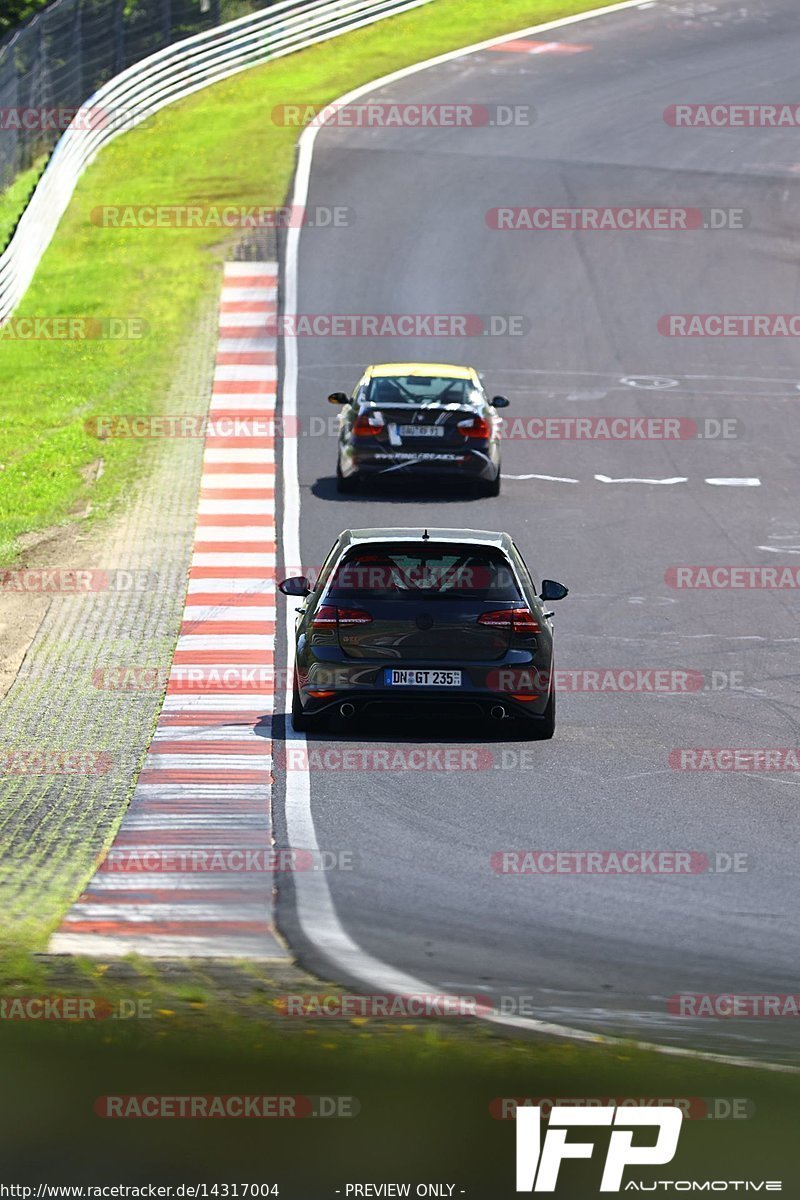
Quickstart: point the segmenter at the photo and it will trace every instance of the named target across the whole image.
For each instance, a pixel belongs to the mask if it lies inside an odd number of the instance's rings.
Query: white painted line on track
[[[534,479],[548,481],[570,483],[579,483],[580,480],[570,477],[559,477],[541,474],[531,474],[511,475],[503,473],[501,478],[515,480],[527,480]]]
[[[304,937],[339,972],[371,989],[401,995],[440,992],[438,988],[370,955],[349,936],[338,917],[324,872],[298,872],[294,877],[297,918]],[[531,27],[453,51],[399,70],[349,92],[332,103],[331,112],[354,102],[369,93],[434,66],[451,62],[506,40],[569,25],[638,6],[640,0],[625,0],[618,4]],[[310,774],[307,768],[286,772],[286,818],[288,846],[319,851],[311,804]],[[283,509],[282,542],[285,562],[302,563],[300,543],[300,493],[298,469],[298,438],[283,438]],[[631,1045],[630,1039],[621,1039],[540,1020],[495,1014],[486,1019],[497,1025],[566,1038],[580,1042]],[[292,204],[307,205],[314,145],[320,126],[307,126],[299,140]],[[297,416],[298,357],[296,339],[284,339],[283,419],[287,422]],[[287,230],[284,314],[290,318],[297,315],[298,285],[299,228]],[[760,1063],[750,1059],[640,1042],[632,1044],[671,1056],[699,1058],[726,1063],[796,1073],[797,1067]],[[285,616],[287,652],[287,679],[291,679],[294,665],[294,607],[287,602]],[[293,743],[306,744],[305,736],[294,731],[287,716],[286,729],[287,750]]]
[[[714,486],[749,487],[757,487],[761,486],[761,480],[757,477],[743,477],[739,478],[733,477],[723,477],[717,478],[711,477],[705,479],[705,483]]]
[[[649,478],[628,477],[618,478],[614,478],[601,474],[595,474],[594,479],[605,484],[620,484],[639,483],[651,485],[671,485],[689,482],[687,477]]]

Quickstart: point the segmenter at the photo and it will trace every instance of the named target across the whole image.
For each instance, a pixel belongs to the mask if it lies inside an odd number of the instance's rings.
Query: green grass
[[[152,1017],[80,1022],[0,1022],[0,1058],[9,1083],[0,1089],[0,1122],[15,1134],[5,1144],[4,1177],[81,1182],[278,1181],[281,1196],[328,1196],[351,1179],[456,1181],[472,1197],[495,1200],[513,1195],[514,1122],[493,1117],[490,1104],[502,1098],[725,1098],[747,1099],[752,1114],[748,1120],[685,1120],[676,1158],[668,1168],[630,1168],[626,1179],[783,1179],[786,1195],[798,1181],[793,1129],[796,1077],[661,1057],[624,1047],[578,1047],[566,1043],[507,1041],[481,1028],[434,1024],[392,1029],[276,1021],[266,1005],[247,1021],[219,1023],[205,1013],[178,1014],[155,994]],[[99,1096],[215,1095],[347,1096],[356,1099],[357,1117],[318,1121],[98,1120],[93,1109]],[[588,1164],[565,1163],[559,1195],[596,1195],[604,1135],[594,1132],[599,1149]],[[119,984],[101,989],[112,998]]]
[[[328,1196],[343,1178],[458,1180],[470,1196],[496,1200],[513,1192],[514,1121],[498,1119],[496,1102],[503,1098],[592,1098],[609,1103],[624,1097],[689,1102],[696,1117],[715,1100],[746,1102],[747,1120],[685,1120],[675,1162],[654,1174],[637,1168],[627,1176],[639,1179],[668,1178],[783,1179],[787,1195],[800,1180],[794,1147],[796,1076],[653,1054],[629,1045],[584,1045],[498,1036],[489,1026],[469,1021],[304,1020],[281,1017],[281,997],[288,992],[338,992],[281,966],[273,976],[269,964],[160,964],[132,956],[122,963],[44,956],[36,960],[0,960],[0,1002],[18,997],[89,996],[104,1019],[67,1022],[0,1019],[0,1063],[9,1083],[0,1087],[0,1126],[17,1134],[4,1145],[4,1177],[12,1179],[35,1170],[37,1178],[72,1183],[86,1180],[132,1182],[134,1176],[175,1179],[279,1181],[282,1195]],[[213,1121],[97,1121],[93,1103],[102,1095],[201,1095],[354,1096],[360,1112],[352,1119],[305,1122]],[[562,1194],[594,1195],[599,1162],[566,1165]],[[40,1156],[43,1133],[49,1150]]]
[[[45,166],[48,157],[44,156],[28,169],[20,173],[0,195],[0,251],[5,248]]]
[[[685,1120],[677,1160],[656,1177],[782,1179],[788,1195],[800,1180],[793,1135],[797,1076],[692,1059],[662,1056],[627,1044],[583,1044],[500,1035],[486,1024],[467,1020],[429,1021],[286,1019],[281,1001],[287,993],[340,992],[295,970],[256,963],[163,964],[132,955],[126,961],[104,963],[78,957],[0,957],[0,1003],[28,997],[88,996],[104,1019],[66,1022],[0,1020],[0,1062],[10,1084],[0,1088],[0,1125],[20,1131],[21,1141],[7,1149],[3,1170],[10,1179],[35,1164],[41,1178],[80,1181],[85,1146],[95,1176],[130,1181],[129,1149],[135,1140],[137,1169],[160,1180],[164,1138],[175,1178],[223,1179],[276,1179],[302,1189],[290,1195],[330,1195],[338,1170],[350,1177],[468,1179],[470,1196],[495,1198],[512,1194],[513,1121],[498,1119],[491,1102],[503,1098],[592,1098],[609,1103],[623,1097],[692,1103],[693,1119]],[[99,1095],[219,1094],[347,1095],[355,1097],[361,1109],[356,1119],[298,1125],[299,1133],[257,1122],[104,1122],[98,1133],[93,1103]],[[704,1119],[716,1100],[735,1100],[748,1112],[747,1120]],[[580,1195],[596,1193],[595,1163],[567,1168],[567,1178],[585,1183]],[[43,1129],[47,1134],[47,1162],[35,1158]],[[655,1176],[638,1170],[632,1176],[649,1180]]]
[[[98,205],[201,202],[280,205],[286,199],[293,169],[296,129],[271,124],[270,111],[277,104],[299,100],[327,102],[349,88],[444,50],[593,6],[595,0],[499,0],[489,8],[476,0],[437,0],[431,5],[244,73],[169,108],[107,147],[85,174],[16,316],[141,317],[150,329],[140,340],[46,341],[4,341],[0,359],[0,563],[14,559],[20,534],[64,523],[91,504],[94,515],[106,513],[147,466],[147,444],[118,438],[98,442],[84,427],[89,416],[164,411],[164,399],[181,352],[203,302],[216,293],[227,242],[218,230],[103,229],[92,224],[89,213]],[[105,468],[98,483],[86,482],[80,471],[102,457]],[[14,202],[7,192],[0,206],[0,219],[15,220]],[[13,188],[19,198],[27,185],[20,179]]]

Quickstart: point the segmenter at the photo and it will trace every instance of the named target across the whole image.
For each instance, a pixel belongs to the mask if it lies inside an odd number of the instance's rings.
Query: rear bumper
[[[395,691],[378,690],[366,697],[362,691],[344,692],[324,702],[312,701],[302,707],[308,715],[340,715],[342,705],[352,704],[354,712],[345,715],[356,717],[378,717],[413,718],[437,716],[441,719],[470,718],[499,719],[508,718],[543,719],[548,696],[538,701],[523,704],[501,694],[460,692],[456,695],[447,694],[399,696],[400,688]]]
[[[340,467],[344,477],[399,478],[406,476],[420,476],[435,477],[450,475],[492,482],[500,472],[500,457],[497,448],[408,451],[380,450],[351,446],[340,452]]]
[[[339,712],[342,704],[353,705],[355,715],[387,714],[415,716],[424,713],[486,717],[493,716],[492,710],[502,706],[508,716],[536,718],[544,715],[550,692],[550,668],[530,663],[484,662],[423,664],[403,663],[403,668],[433,670],[461,670],[463,683],[457,687],[394,686],[384,683],[384,668],[398,664],[356,662],[349,660],[345,663],[314,663],[306,676],[298,680],[303,711],[310,715]],[[504,686],[507,672],[517,681],[509,687]],[[525,674],[525,687],[519,685],[520,668]],[[535,685],[529,675],[538,680]]]

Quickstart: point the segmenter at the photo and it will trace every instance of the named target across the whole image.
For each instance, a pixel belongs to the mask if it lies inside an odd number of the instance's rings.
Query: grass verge
[[[24,210],[47,161],[47,156],[43,156],[28,169],[20,173],[0,195],[0,251],[6,247],[17,223]]]
[[[163,412],[163,399],[202,299],[217,288],[227,238],[216,229],[104,228],[92,223],[92,210],[108,205],[227,203],[279,205],[285,200],[292,175],[297,129],[271,124],[273,106],[299,100],[330,101],[345,90],[406,65],[479,39],[593,7],[593,0],[497,0],[491,7],[474,0],[438,0],[430,5],[247,72],[164,110],[108,147],[84,175],[16,318],[61,316],[139,318],[146,333],[138,338],[75,340],[3,340],[0,370],[0,563],[14,560],[21,534],[54,526],[87,513],[103,514],[147,467],[147,443],[119,438],[98,442],[85,428],[90,416]],[[16,220],[13,198],[7,194],[0,205],[0,219]],[[14,186],[18,202],[27,185],[20,179]]]
[[[15,997],[81,995],[96,1001],[83,1021],[0,1021],[0,1058],[8,1082],[0,1090],[0,1124],[14,1133],[4,1152],[4,1179],[69,1182],[229,1180],[278,1183],[281,1195],[322,1197],[352,1178],[449,1181],[472,1197],[496,1198],[513,1195],[514,1125],[508,1100],[525,1097],[531,1103],[556,1099],[677,1103],[686,1113],[677,1156],[668,1169],[631,1169],[625,1179],[779,1179],[790,1195],[799,1170],[791,1155],[796,1077],[660,1056],[629,1047],[509,1040],[472,1021],[306,1020],[283,1017],[281,999],[289,993],[326,990],[291,969],[252,964],[103,963],[46,958],[17,978],[4,969],[0,1000],[7,1007]],[[99,1097],[218,1096],[344,1097],[334,1108],[343,1115],[324,1120],[103,1119]],[[559,1191],[573,1196],[597,1194],[602,1148],[590,1164],[565,1164]]]

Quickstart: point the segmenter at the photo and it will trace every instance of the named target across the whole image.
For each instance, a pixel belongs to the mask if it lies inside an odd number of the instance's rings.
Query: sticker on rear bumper
[[[379,453],[370,455],[371,460],[390,461],[454,461],[459,462],[464,461],[464,455],[442,453],[418,452]]]

